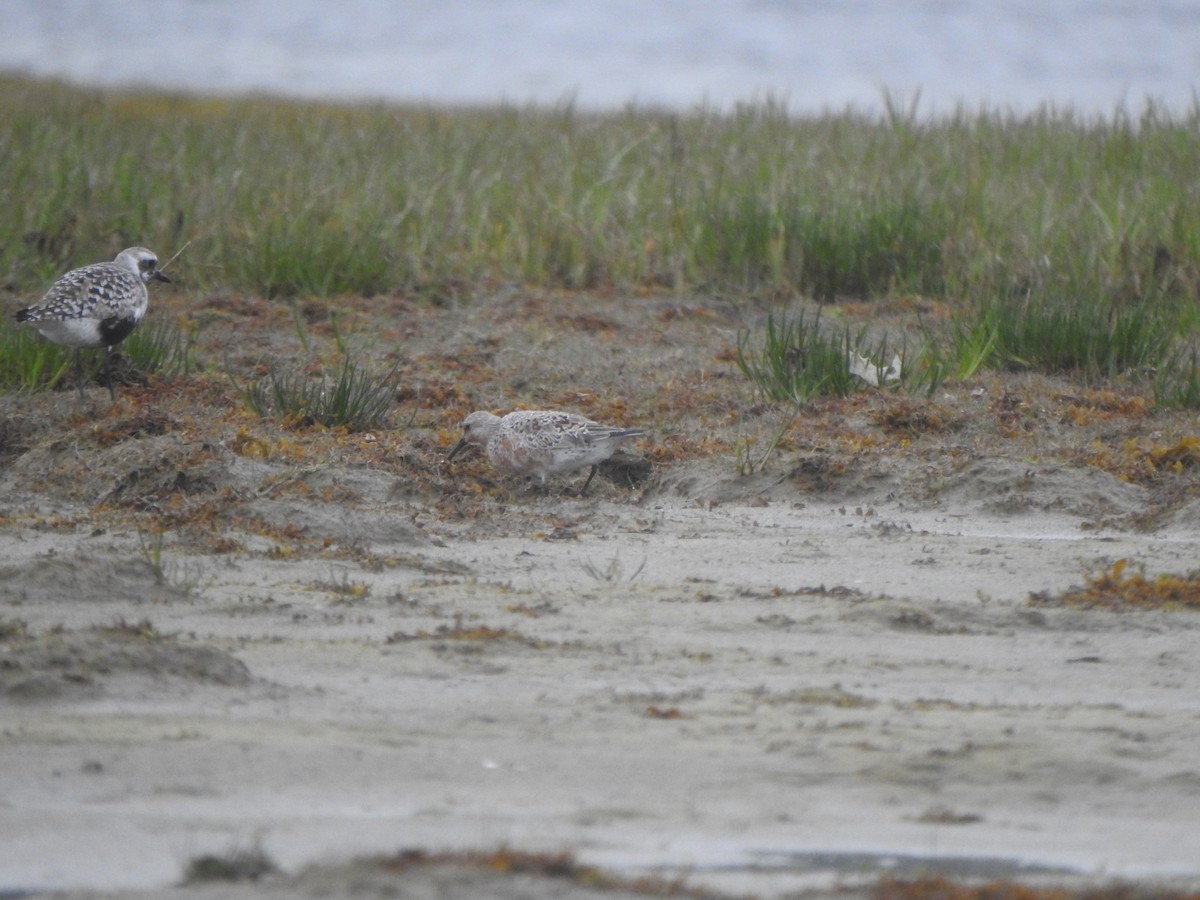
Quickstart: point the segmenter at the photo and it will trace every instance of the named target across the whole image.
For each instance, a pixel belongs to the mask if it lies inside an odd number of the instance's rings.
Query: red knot
[[[644,430],[603,425],[576,414],[557,411],[520,410],[500,417],[486,411],[475,411],[462,421],[463,436],[450,452],[448,461],[468,445],[481,446],[494,466],[511,474],[536,476],[544,487],[549,476],[573,471],[590,466],[591,470],[579,494],[585,493],[601,462],[610,458],[622,441],[645,435]]]
[[[155,253],[141,247],[133,247],[122,251],[112,262],[97,263],[69,271],[55,282],[40,301],[15,313],[17,323],[28,322],[46,338],[54,343],[73,348],[80,398],[84,396],[79,350],[83,348],[106,348],[104,367],[111,396],[116,399],[110,367],[112,349],[131,333],[145,314],[148,304],[147,284],[152,280],[171,281],[159,269]]]

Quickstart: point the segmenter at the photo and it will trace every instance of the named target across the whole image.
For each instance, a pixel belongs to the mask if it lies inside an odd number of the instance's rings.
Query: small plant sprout
[[[152,571],[155,581],[159,584],[165,584],[167,580],[164,564],[163,554],[164,544],[164,532],[160,529],[156,529],[153,533],[148,535],[144,532],[138,531],[139,544],[142,556]]]
[[[605,565],[599,566],[588,559],[582,561],[581,566],[584,572],[598,582],[613,585],[623,582],[631,583],[641,574],[646,564],[646,558],[644,558],[634,571],[626,578],[624,574],[624,568],[618,555],[613,556]]]
[[[760,449],[748,437],[739,431],[734,447],[736,467],[739,475],[744,477],[752,475],[763,470],[771,457],[779,447],[800,412],[800,405],[789,405],[787,414],[776,427],[772,428],[770,437]]]
[[[348,572],[344,570],[337,576],[331,573],[327,580],[315,582],[313,588],[326,591],[342,602],[350,602],[365,599],[371,595],[371,585],[365,582],[351,580]]]

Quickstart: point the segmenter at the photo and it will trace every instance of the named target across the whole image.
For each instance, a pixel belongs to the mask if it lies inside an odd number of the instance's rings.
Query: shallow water
[[[558,103],[570,100],[585,108],[619,107],[628,103],[685,110],[699,104],[723,107],[773,94],[798,113],[852,108],[878,113],[883,109],[885,91],[905,105],[919,98],[919,113],[936,115],[981,106],[1027,112],[1047,103],[1106,116],[1119,106],[1138,112],[1149,97],[1176,112],[1189,110],[1200,75],[1200,4],[1151,0],[1089,0],[936,2],[781,0],[563,2],[451,0],[394,3],[389,0],[346,0],[335,8],[320,0],[89,0],[27,0],[0,4],[0,68],[98,85],[142,85],[197,92],[269,92],[300,96],[450,103]]]

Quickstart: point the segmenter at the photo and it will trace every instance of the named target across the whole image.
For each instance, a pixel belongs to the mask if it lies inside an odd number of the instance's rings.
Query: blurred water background
[[[302,97],[463,104],[573,104],[584,110],[634,105],[684,111],[701,105],[719,109],[772,96],[798,114],[853,110],[875,114],[885,109],[885,97],[926,117],[982,108],[1024,113],[1049,105],[1089,115],[1141,110],[1149,99],[1174,113],[1191,110],[1200,78],[1200,3],[1162,0],[615,0],[147,0],[3,0],[0,4],[0,69],[89,85],[146,87],[196,93],[268,93]]]

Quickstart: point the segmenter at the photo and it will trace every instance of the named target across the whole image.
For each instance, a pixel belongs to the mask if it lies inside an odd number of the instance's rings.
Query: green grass
[[[187,240],[195,241],[172,271],[191,289],[223,288],[271,296],[366,294],[397,289],[437,291],[494,277],[567,287],[659,285],[752,292],[800,291],[821,300],[909,292],[953,298],[1019,292],[1032,286],[1089,287],[1088,294],[1139,295],[1169,279],[1176,287],[1200,282],[1200,141],[1195,140],[1200,111],[1173,118],[1151,107],[1142,118],[1085,119],[1063,111],[1020,118],[965,112],[927,124],[902,115],[876,121],[846,113],[798,119],[771,100],[724,113],[701,110],[676,116],[646,112],[583,114],[571,108],[446,110],[101,93],[9,78],[0,82],[0,271],[17,288],[36,290],[68,266],[105,258],[125,245],[144,242],[165,258]]]
[[[797,193],[772,206],[749,193],[736,202],[716,207],[701,221],[693,268],[714,273],[708,280],[715,286],[793,288],[822,302],[859,297],[876,297],[897,291],[927,294],[942,293],[941,251],[946,235],[937,211],[923,208],[919,201],[885,198],[825,198],[817,203]]]
[[[0,317],[0,390],[53,390],[74,379],[74,351],[44,339],[32,327],[18,325],[8,316]],[[152,319],[145,322],[116,349],[124,361],[124,366],[114,366],[117,379],[128,378],[131,373],[152,374],[167,379],[185,376],[197,368],[192,346],[194,334],[183,332],[169,321]],[[89,383],[99,379],[104,360],[104,350],[85,350],[80,356],[85,378]]]
[[[904,341],[892,342],[886,334],[871,338],[866,328],[822,325],[820,308],[811,316],[803,309],[793,317],[784,312],[768,314],[760,343],[750,329],[739,331],[735,359],[742,373],[770,400],[800,403],[819,396],[846,396],[870,383],[878,388],[901,387],[911,392],[930,394],[942,383],[949,368],[941,352],[930,342],[926,347],[912,348]]]
[[[1056,109],[1025,116],[963,111],[925,122],[893,102],[879,120],[844,112],[798,118],[772,99],[723,112],[701,109],[678,115],[631,110],[600,115],[559,108],[446,109],[131,95],[8,78],[0,81],[0,274],[12,290],[35,293],[68,267],[107,258],[126,245],[145,244],[166,258],[191,241],[170,274],[188,292],[223,290],[285,298],[407,292],[432,299],[465,298],[498,280],[548,287],[638,289],[648,286],[760,299],[807,297],[823,303],[913,295],[943,301],[956,310],[956,325],[937,337],[940,370],[952,378],[989,366],[1024,365],[1096,378],[1163,364],[1200,326],[1200,105],[1174,116],[1150,104],[1140,114],[1087,117]]]
[[[195,330],[185,332],[171,322],[160,318],[149,317],[120,345],[119,351],[133,369],[142,373],[155,374],[162,378],[172,378],[185,377],[199,367],[194,351]]]
[[[1188,346],[1179,346],[1165,361],[1153,381],[1155,402],[1161,407],[1170,408],[1200,409],[1200,345],[1194,342]]]
[[[739,332],[736,360],[743,373],[760,388],[769,399],[801,402],[817,396],[846,396],[857,387],[858,379],[850,374],[848,362],[851,353],[858,351],[862,341],[853,337],[848,327],[839,331],[821,327],[819,311],[811,317],[802,310],[795,318],[771,313],[766,320],[763,346],[754,347],[750,331]]]
[[[952,342],[961,346],[955,353],[956,358],[971,361],[957,367],[964,373],[983,364],[1010,369],[1031,369],[1043,372],[1075,374],[1089,380],[1142,374],[1165,363],[1178,329],[1176,319],[1147,301],[1127,306],[1105,298],[1047,294],[1015,298],[986,298],[973,306],[970,322],[961,317],[952,326]]]
[[[380,377],[373,376],[347,353],[339,370],[332,378],[326,374],[315,380],[300,370],[271,371],[267,377],[238,388],[246,405],[259,416],[281,420],[290,425],[303,427],[316,424],[327,427],[341,427],[355,432],[383,426],[396,395],[395,369]]]
[[[56,387],[73,370],[74,358],[71,350],[47,341],[31,328],[17,325],[9,316],[0,317],[0,390],[33,390]]]

